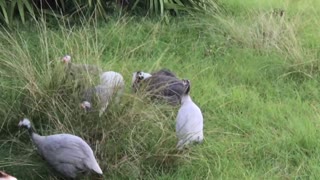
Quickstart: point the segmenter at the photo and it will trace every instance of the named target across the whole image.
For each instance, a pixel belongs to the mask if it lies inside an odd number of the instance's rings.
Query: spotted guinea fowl
[[[19,122],[19,126],[22,127],[27,128],[33,142],[37,149],[37,152],[58,172],[64,176],[68,178],[76,178],[81,173],[95,172],[96,173],[102,175],[102,171],[97,162],[95,158],[92,150],[88,144],[84,140],[77,136],[69,134],[58,134],[46,136],[41,136],[34,132],[30,122],[27,118],[25,118]]]
[[[69,55],[65,55],[61,60],[65,65],[66,66],[65,69],[68,74],[69,75],[73,76],[77,76],[79,74],[83,73],[87,73],[93,75],[100,75],[103,71],[102,69],[94,65],[82,64],[76,64],[71,62],[71,56]]]
[[[180,104],[182,94],[184,93],[185,88],[181,80],[176,77],[172,72],[166,69],[162,69],[161,71],[155,72],[151,74],[140,71],[133,73],[132,84],[132,88],[134,92],[141,91],[139,90],[144,90],[148,93],[146,94],[152,98],[150,99],[160,99],[164,100],[170,104],[172,105],[176,105]]]
[[[188,80],[183,80],[183,82],[186,88],[185,94],[182,97],[181,102],[181,106],[178,112],[176,119],[176,134],[178,139],[177,148],[180,150],[190,143],[194,142],[198,142],[198,143],[202,142],[204,137],[203,134],[203,117],[202,113],[200,109],[192,100],[189,94],[190,92],[190,81]]]
[[[0,171],[0,180],[16,180],[18,179],[14,177],[10,175],[9,175],[6,173],[2,171]]]
[[[100,77],[100,84],[92,88],[88,88],[85,92],[83,96],[83,100],[81,104],[81,107],[86,110],[90,110],[92,107],[93,96],[97,96],[98,100],[98,105],[100,109],[99,112],[99,116],[103,115],[102,114],[107,108],[110,102],[115,95],[115,103],[119,103],[121,95],[123,94],[124,89],[125,85],[123,77],[121,74],[113,71],[108,71],[103,73]]]

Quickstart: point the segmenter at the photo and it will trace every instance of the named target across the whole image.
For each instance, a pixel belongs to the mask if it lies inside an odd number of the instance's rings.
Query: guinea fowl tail
[[[102,175],[103,173],[100,167],[96,161],[91,168],[92,170],[98,174]]]

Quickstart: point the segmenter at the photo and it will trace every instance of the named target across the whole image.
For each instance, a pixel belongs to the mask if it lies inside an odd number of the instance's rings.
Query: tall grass
[[[147,103],[140,98],[133,95],[130,90],[131,75],[137,68],[128,63],[118,67],[113,65],[122,58],[129,58],[125,61],[130,62],[130,56],[138,47],[133,48],[127,52],[111,52],[112,50],[123,51],[120,47],[107,50],[108,46],[120,45],[121,41],[114,42],[110,41],[114,34],[120,34],[130,21],[124,20],[123,23],[117,22],[106,32],[99,32],[88,25],[77,29],[69,29],[62,26],[57,30],[47,29],[45,25],[39,22],[36,27],[37,35],[31,38],[25,38],[24,33],[16,33],[2,32],[1,36],[2,44],[1,52],[2,56],[1,65],[2,88],[3,92],[13,97],[4,101],[2,105],[4,109],[3,113],[4,119],[2,123],[1,136],[8,137],[6,133],[10,133],[15,140],[5,140],[2,145],[7,148],[9,143],[11,149],[16,149],[23,157],[11,157],[3,160],[9,163],[2,167],[18,165],[27,166],[23,162],[27,159],[33,159],[34,151],[28,140],[26,140],[27,134],[17,130],[16,125],[19,119],[23,117],[29,117],[40,134],[46,135],[65,132],[75,134],[85,139],[93,148],[104,171],[107,172],[111,171],[114,176],[125,177],[135,177],[152,176],[150,167],[154,169],[171,171],[184,156],[175,152],[175,145],[174,122],[177,109],[173,109],[167,106]],[[81,98],[81,90],[77,89],[77,84],[89,83],[85,87],[92,85],[95,81],[91,82],[90,79],[100,79],[89,74],[83,74],[83,78],[79,81],[68,78],[60,59],[65,53],[72,54],[74,63],[82,63],[99,65],[106,70],[116,70],[124,75],[127,83],[127,92],[124,96],[120,105],[111,106],[106,115],[99,119],[96,111],[88,113],[82,112],[79,106]],[[20,173],[27,177],[38,179],[42,176],[29,171]],[[108,59],[102,64],[102,57],[105,53],[115,53],[115,59]],[[158,33],[158,27],[148,30],[152,33]],[[35,168],[38,162],[29,163],[30,168]],[[147,44],[152,44],[154,40],[150,40]],[[105,38],[101,42],[100,37]],[[147,71],[153,69],[147,67]],[[141,25],[136,28],[143,28]],[[121,34],[118,38],[123,38]],[[127,53],[126,57],[121,57]],[[22,144],[21,139],[25,139]],[[106,177],[111,176],[107,173]]]
[[[85,22],[79,27],[68,27],[63,23],[53,29],[40,21],[30,30],[24,28],[12,32],[0,31],[0,87],[2,101],[0,103],[1,126],[0,133],[0,168],[19,178],[38,179],[57,179],[56,175],[36,153],[26,132],[18,129],[17,124],[20,119],[25,116],[29,117],[40,134],[71,133],[82,137],[91,145],[104,172],[105,179],[293,179],[317,179],[319,172],[318,164],[319,154],[319,105],[320,95],[317,90],[319,79],[316,69],[319,56],[315,53],[312,39],[318,35],[314,31],[314,22],[317,16],[306,23],[303,15],[305,10],[295,10],[296,14],[286,13],[284,17],[274,16],[271,9],[265,9],[250,5],[254,10],[243,9],[241,13],[236,3],[231,9],[238,14],[230,15],[230,9],[226,8],[226,14],[196,18],[184,17],[174,21],[169,25],[147,19],[124,18],[110,21],[104,25],[94,22]],[[131,73],[137,70],[152,71],[164,67],[171,69],[180,77],[190,79],[192,83],[191,96],[203,111],[205,122],[205,143],[180,153],[175,150],[176,139],[174,128],[177,109],[161,104],[151,102],[130,92]],[[80,81],[66,78],[63,67],[59,60],[64,54],[71,54],[73,62],[99,65],[105,70],[113,70],[122,73],[126,82],[126,92],[118,105],[112,104],[103,117],[99,118],[97,112],[84,113],[79,109],[80,93],[77,84],[88,83],[87,86],[94,83],[97,77],[84,73]],[[300,71],[304,78],[288,75]],[[305,27],[309,32],[300,30]]]
[[[249,1],[251,2],[243,3],[229,2],[225,4],[236,6],[238,11],[232,11],[238,14],[241,12],[246,14],[235,18],[232,16],[228,16],[225,18],[218,17],[221,24],[230,39],[235,41],[246,47],[255,49],[259,52],[264,53],[278,52],[284,57],[284,61],[289,65],[288,73],[299,73],[306,77],[311,77],[317,72],[319,65],[318,55],[314,48],[310,48],[309,44],[313,41],[306,42],[304,38],[308,34],[312,34],[316,37],[318,37],[318,33],[312,30],[313,24],[312,20],[318,13],[314,6],[319,3],[315,1],[311,1],[302,5],[298,2],[292,1],[282,1],[284,2],[266,1]],[[242,11],[237,8],[242,8]],[[259,6],[258,4],[264,4]]]

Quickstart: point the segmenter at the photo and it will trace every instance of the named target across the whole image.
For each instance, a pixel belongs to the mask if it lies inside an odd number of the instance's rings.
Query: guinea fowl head
[[[4,172],[0,171],[0,180],[18,180],[14,177],[9,175]]]
[[[139,72],[137,75],[137,78],[141,80],[146,79],[152,76],[151,74],[143,72]]]
[[[190,80],[186,79],[183,79],[182,81],[185,88],[185,93],[183,94],[188,95],[189,95],[191,86]]]
[[[134,72],[133,75],[132,80],[132,84],[137,83],[138,83],[142,80],[146,79],[152,76],[151,74],[140,71],[136,71],[138,72]]]
[[[29,119],[25,118],[24,119],[20,121],[18,125],[19,127],[23,127],[29,129],[31,128],[31,123]]]
[[[189,94],[190,94],[191,85],[190,80],[184,79],[182,79],[182,84],[183,82],[184,88],[185,88],[184,93],[181,98],[181,104],[183,105],[184,103],[192,101],[192,100]]]
[[[91,103],[87,101],[83,101],[81,104],[81,108],[85,109],[86,110],[92,109],[91,108]]]
[[[71,56],[69,55],[65,55],[62,59],[61,61],[65,63],[66,63],[66,64],[71,62]]]

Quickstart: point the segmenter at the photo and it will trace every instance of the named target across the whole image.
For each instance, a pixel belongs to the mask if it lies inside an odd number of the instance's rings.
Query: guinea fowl
[[[194,142],[198,142],[199,143],[203,141],[203,117],[202,113],[200,109],[192,100],[189,94],[190,92],[190,81],[188,80],[183,80],[186,89],[185,93],[182,97],[181,102],[181,106],[178,112],[176,120],[176,132],[178,140],[177,147],[180,151],[181,150],[187,145],[190,143]]]
[[[79,74],[83,73],[87,73],[91,75],[100,75],[103,71],[102,69],[94,65],[80,64],[76,64],[71,62],[71,56],[69,55],[65,55],[61,60],[66,66],[66,72],[69,74],[67,75],[76,76]]]
[[[114,96],[115,94],[115,101],[118,105],[120,98],[123,93],[125,85],[124,80],[121,74],[113,71],[108,71],[103,73],[100,77],[100,84],[92,88],[87,89],[84,94],[83,96],[83,100],[81,104],[81,107],[86,110],[90,110],[92,107],[93,96],[97,96],[98,100],[98,105],[100,109],[99,112],[99,116],[103,115],[102,114],[107,108],[110,102]]]
[[[2,171],[0,171],[0,180],[16,180],[18,179],[14,177],[10,175],[9,175],[6,173]]]
[[[58,134],[46,136],[41,136],[34,132],[30,122],[27,118],[25,118],[19,122],[19,126],[27,129],[36,148],[38,153],[58,172],[64,176],[68,178],[76,178],[81,173],[87,173],[91,171],[101,175],[103,174],[101,169],[98,164],[95,158],[92,150],[88,144],[84,140],[77,136],[69,134]]]
[[[133,73],[132,84],[132,88],[135,93],[139,90],[145,90],[149,96],[153,99],[160,99],[164,100],[170,104],[175,106],[176,105],[180,104],[181,98],[185,90],[185,88],[181,80],[176,77],[172,72],[166,69],[162,69],[161,71],[155,72],[151,74],[140,71]]]

